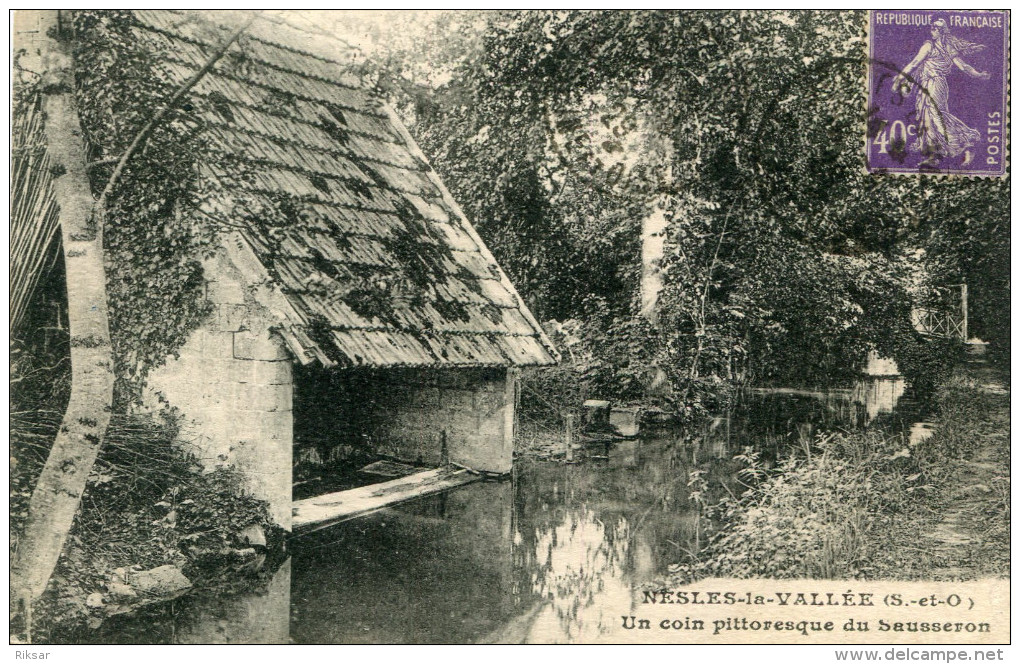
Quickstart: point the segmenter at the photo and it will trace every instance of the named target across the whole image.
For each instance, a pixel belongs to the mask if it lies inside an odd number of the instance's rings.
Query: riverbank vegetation
[[[97,626],[109,617],[190,590],[241,584],[258,586],[264,571],[273,571],[273,557],[281,553],[284,534],[269,517],[266,504],[243,493],[239,476],[227,466],[204,472],[202,463],[181,449],[179,432],[173,417],[113,416],[109,436],[90,477],[67,542],[49,584],[35,605],[32,624],[12,624],[13,635],[31,634],[32,643],[67,642],[69,633]],[[16,547],[32,490],[45,458],[45,451],[60,422],[60,412],[19,410],[11,416],[11,551]]]
[[[1006,576],[1009,572],[1009,397],[1000,384],[990,380],[987,366],[967,364],[937,389],[934,433],[922,439],[880,430],[823,433],[809,444],[793,448],[786,457],[770,467],[762,463],[757,452],[750,448],[737,458],[745,465],[737,475],[745,490],[705,509],[705,522],[716,528],[707,545],[671,569],[672,583],[682,583],[708,577],[938,579]]]
[[[198,460],[184,448],[177,418],[170,410],[155,415],[114,413],[107,438],[86,484],[81,503],[55,572],[43,594],[35,603],[30,626],[20,614],[11,626],[12,639],[22,640],[30,633],[32,643],[67,642],[74,631],[95,627],[110,616],[182,591],[238,583],[258,585],[282,549],[283,533],[269,517],[266,504],[242,493],[236,472],[227,466],[215,467],[207,460]],[[61,420],[70,388],[67,354],[68,335],[53,290],[62,273],[43,283],[26,317],[41,332],[38,336],[15,341],[12,347],[10,441],[10,551],[17,549],[32,493]],[[163,580],[157,585],[136,582],[151,577]]]

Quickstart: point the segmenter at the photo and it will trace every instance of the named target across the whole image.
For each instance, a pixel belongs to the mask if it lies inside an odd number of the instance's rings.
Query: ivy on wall
[[[144,146],[128,163],[109,197],[104,241],[111,328],[117,381],[114,407],[119,410],[138,398],[146,375],[177,351],[209,312],[204,298],[201,259],[212,250],[217,227],[201,212],[203,206],[216,192],[217,185],[199,176],[196,167],[199,154],[207,161],[206,140],[196,106],[204,102],[193,96],[172,110],[153,132]],[[132,31],[133,17],[128,11],[78,11],[74,16],[76,100],[92,163],[90,176],[93,192],[98,197],[112,173],[114,165],[146,122],[169,102],[177,87],[159,51],[141,42]]]

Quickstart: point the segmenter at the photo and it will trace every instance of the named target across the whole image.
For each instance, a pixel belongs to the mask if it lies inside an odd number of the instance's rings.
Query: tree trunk
[[[53,169],[53,191],[57,203],[66,271],[71,363],[71,395],[63,420],[30,501],[26,522],[11,568],[11,593],[30,617],[31,601],[44,591],[72,525],[89,474],[97,458],[109,425],[112,408],[114,378],[103,246],[106,201],[129,160],[143,147],[149,135],[226,53],[259,15],[253,13],[217,50],[195,74],[177,89],[169,101],[141,128],[117,164],[98,201],[93,198],[87,172],[83,134],[74,101],[73,62],[69,40],[61,37],[59,12],[55,10],[36,10],[40,16],[37,39],[42,60],[45,125],[48,153]]]
[[[42,593],[52,573],[76,513],[87,478],[99,452],[110,421],[114,380],[102,239],[103,213],[95,207],[86,171],[86,153],[80,124],[73,97],[72,61],[68,44],[57,37],[58,16],[56,10],[47,10],[41,23],[44,72],[43,85],[47,148],[54,169],[52,185],[58,207],[66,275],[71,365],[71,395],[59,430],[31,498],[27,518],[11,570],[11,586],[16,598],[27,603]]]

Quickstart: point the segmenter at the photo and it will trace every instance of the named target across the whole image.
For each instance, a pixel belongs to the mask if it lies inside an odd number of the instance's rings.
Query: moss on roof
[[[302,33],[288,26],[259,19],[237,45],[192,91],[207,103],[195,104],[216,158],[198,166],[203,177],[226,183],[223,196],[244,197],[249,214],[232,221],[291,308],[279,325],[279,333],[301,362],[319,361],[327,365],[398,366],[511,366],[552,364],[556,351],[395,115],[369,87],[352,75],[342,58],[302,51]],[[164,57],[164,70],[173,82],[183,82],[200,68],[214,48],[220,28],[188,12],[135,11],[134,34]],[[240,209],[226,200],[212,203],[222,211]],[[245,175],[239,188],[233,170]]]

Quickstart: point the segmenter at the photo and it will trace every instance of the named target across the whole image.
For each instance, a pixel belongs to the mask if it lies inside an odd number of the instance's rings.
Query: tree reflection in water
[[[536,535],[536,557],[544,562],[532,570],[532,592],[549,603],[537,617],[528,640],[532,642],[581,642],[594,640],[609,629],[611,621],[619,621],[619,607],[630,607],[630,584],[626,581],[624,569],[631,545],[630,531],[627,518],[620,516],[606,524],[591,511],[583,508],[568,514],[562,523]]]
[[[115,622],[94,635],[101,642],[127,642],[138,638],[200,642],[250,642],[287,640],[300,643],[340,643],[591,642],[606,638],[622,615],[632,612],[635,588],[665,573],[670,564],[684,562],[705,541],[706,525],[702,506],[743,490],[734,478],[740,466],[732,457],[747,446],[756,447],[765,463],[784,457],[826,428],[910,425],[897,414],[889,415],[905,391],[902,381],[884,379],[837,391],[757,390],[729,412],[691,427],[605,445],[574,466],[525,458],[518,461],[511,481],[479,482],[451,492],[404,504],[292,541],[292,578],[284,569],[279,582],[258,597],[196,597],[176,605],[180,609]],[[702,503],[692,500],[688,482],[693,470],[699,472]]]

